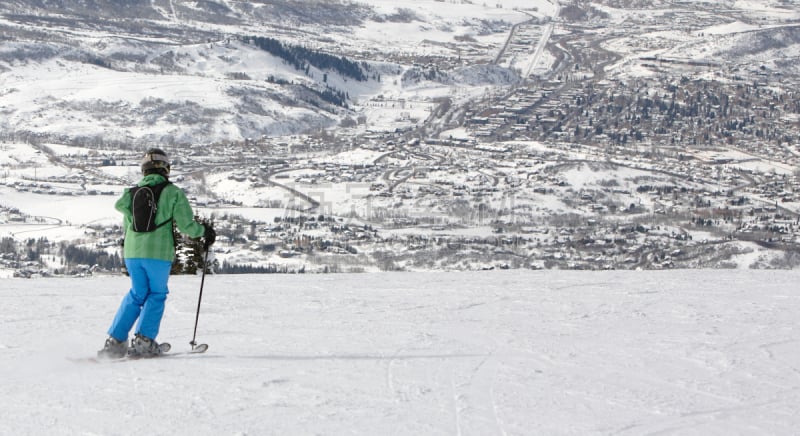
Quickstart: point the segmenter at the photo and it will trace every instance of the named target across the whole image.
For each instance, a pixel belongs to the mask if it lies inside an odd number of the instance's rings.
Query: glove
[[[210,224],[206,224],[204,233],[203,238],[204,238],[204,242],[203,246],[204,250],[208,251],[209,247],[215,242],[216,236],[216,232]]]

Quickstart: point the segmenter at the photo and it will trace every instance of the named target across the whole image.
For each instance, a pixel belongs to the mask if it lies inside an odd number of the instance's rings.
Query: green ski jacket
[[[127,187],[123,194],[116,202],[115,208],[123,214],[124,218],[124,255],[125,259],[141,258],[165,260],[170,262],[174,261],[175,251],[171,225],[167,224],[162,226],[151,232],[136,232],[132,230],[132,197]],[[160,223],[173,220],[179,231],[191,237],[202,237],[206,229],[203,225],[195,221],[192,209],[183,191],[173,184],[168,184],[162,191],[159,198],[155,222]],[[167,180],[159,174],[150,174],[145,176],[139,181],[138,186],[154,186]]]

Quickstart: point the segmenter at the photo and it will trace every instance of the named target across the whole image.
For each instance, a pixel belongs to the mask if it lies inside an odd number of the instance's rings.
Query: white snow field
[[[173,277],[160,340],[173,343],[172,357],[101,364],[84,362],[103,344],[105,331],[129,282],[124,276],[77,279],[0,279],[0,433],[11,435],[522,435],[631,435],[654,434],[709,435],[796,435],[800,424],[800,304],[799,271],[760,271],[730,270],[590,272],[517,270],[462,273],[385,273],[350,275],[280,275],[206,276],[197,340],[210,344],[207,354],[176,354],[189,349],[201,277]]]

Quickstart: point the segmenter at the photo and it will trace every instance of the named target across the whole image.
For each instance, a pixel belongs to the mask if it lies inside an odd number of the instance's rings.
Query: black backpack
[[[155,221],[158,208],[158,202],[162,191],[170,182],[166,181],[152,186],[139,186],[133,187],[129,190],[132,200],[132,230],[136,232],[151,232],[172,221],[171,217],[164,222],[157,224]]]

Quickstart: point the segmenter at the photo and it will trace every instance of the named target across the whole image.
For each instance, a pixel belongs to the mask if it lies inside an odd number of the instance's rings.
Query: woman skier
[[[156,148],[146,151],[141,164],[142,178],[134,188],[126,189],[114,207],[124,215],[124,260],[131,282],[131,288],[123,299],[108,331],[108,337],[103,348],[98,353],[99,358],[120,358],[129,354],[144,357],[158,356],[161,351],[156,340],[163,314],[168,291],[168,281],[175,254],[172,221],[180,231],[191,237],[204,237],[205,250],[215,241],[215,230],[209,225],[204,225],[194,220],[193,211],[183,191],[168,181],[171,165],[165,152]],[[134,323],[136,323],[135,335],[128,348],[127,340]]]

